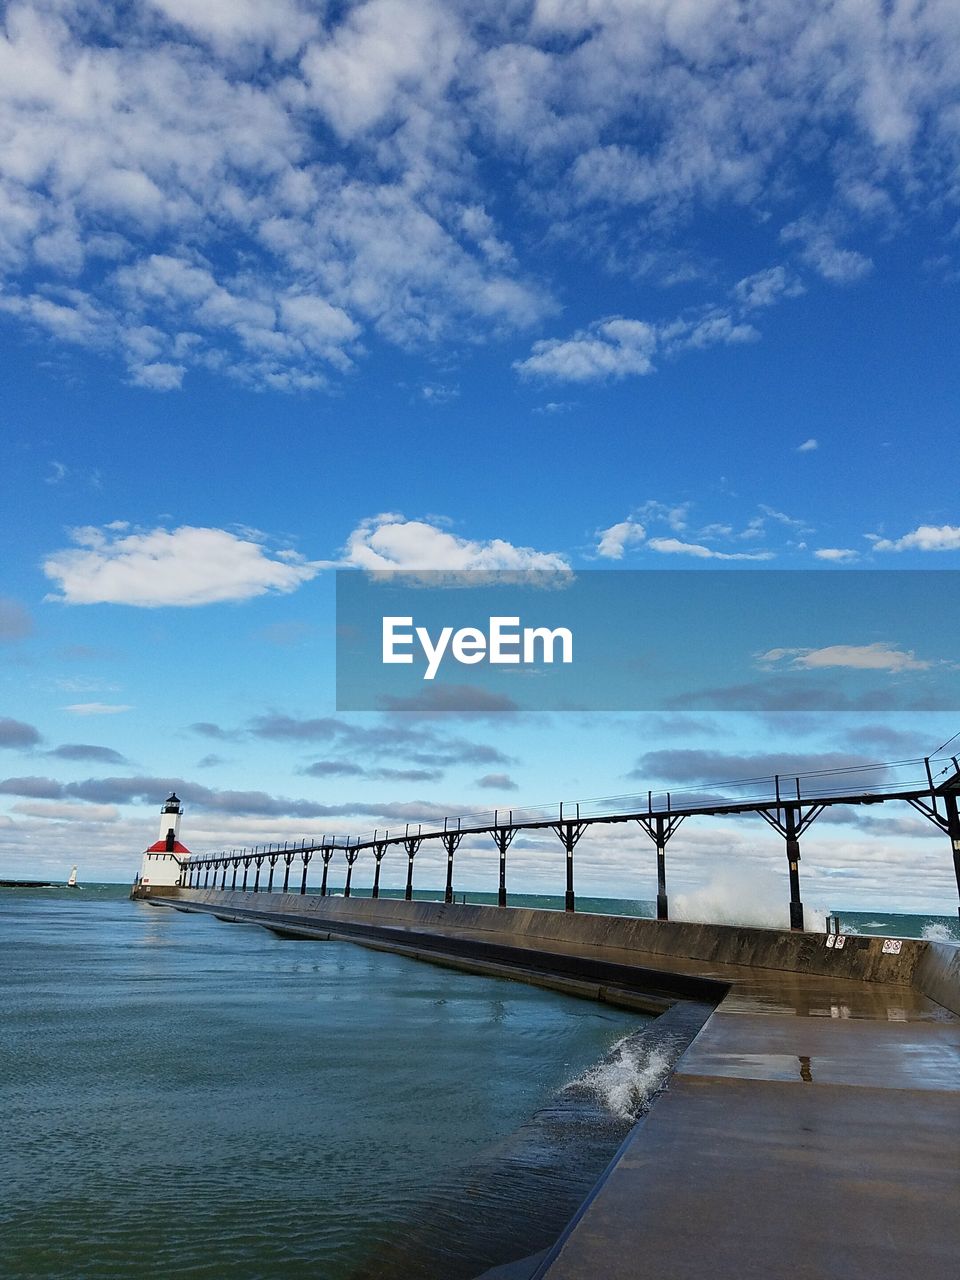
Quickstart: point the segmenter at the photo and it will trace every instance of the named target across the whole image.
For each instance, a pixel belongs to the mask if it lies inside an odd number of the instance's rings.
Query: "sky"
[[[960,10],[952,0],[742,0],[367,1],[362,3],[13,0],[0,18],[0,410],[4,443],[0,604],[0,875],[132,880],[170,785],[184,798],[183,840],[195,851],[309,835],[345,835],[469,812],[924,756],[960,730],[949,704],[904,712],[895,698],[838,707],[554,712],[440,705],[338,713],[335,682],[336,571],[648,571],[655,617],[658,573],[952,571],[960,565],[956,409],[960,387]],[[822,906],[957,907],[947,838],[910,809],[893,805],[821,818],[804,839],[804,892]],[[788,668],[819,666],[901,689],[914,672],[953,672],[952,637],[892,610],[882,623],[844,616],[831,636],[787,604],[775,647],[754,655],[758,683]],[[759,821],[689,821],[670,846],[671,888],[695,896],[726,876],[784,891],[783,844]],[[652,849],[637,829],[585,836],[578,854],[582,890],[649,898],[656,889]],[[559,889],[563,858],[549,839],[513,846],[511,888]],[[463,888],[495,887],[493,844],[461,853]],[[421,883],[440,882],[440,862],[424,849]],[[930,574],[930,617],[950,577]],[[400,858],[384,863],[385,883],[403,881]]]

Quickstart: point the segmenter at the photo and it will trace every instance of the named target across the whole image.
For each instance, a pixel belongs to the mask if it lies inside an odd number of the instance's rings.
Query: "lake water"
[[[543,1246],[556,1236],[612,1155],[656,1076],[649,1051],[625,1053],[624,1038],[653,1024],[643,1016],[505,981],[474,976],[343,943],[282,940],[265,930],[129,902],[125,886],[88,886],[81,890],[3,890],[0,899],[0,983],[2,987],[0,1273],[6,1277],[273,1277],[341,1280],[391,1276],[455,1280]]]

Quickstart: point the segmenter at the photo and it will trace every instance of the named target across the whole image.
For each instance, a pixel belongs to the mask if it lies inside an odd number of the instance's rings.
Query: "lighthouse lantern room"
[[[141,865],[140,884],[146,887],[181,885],[183,860],[190,857],[190,852],[179,840],[180,823],[183,811],[176,793],[172,791],[161,809],[160,838],[144,852]]]

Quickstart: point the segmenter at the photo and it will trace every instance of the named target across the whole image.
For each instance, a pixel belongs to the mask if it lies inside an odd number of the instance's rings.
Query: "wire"
[[[932,755],[937,755],[958,738],[960,738],[960,730],[950,738],[933,752]]]

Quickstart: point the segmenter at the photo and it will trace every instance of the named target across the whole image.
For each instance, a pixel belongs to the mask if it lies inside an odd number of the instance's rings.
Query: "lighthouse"
[[[167,887],[179,885],[182,880],[182,861],[190,856],[190,852],[179,840],[180,823],[183,811],[178,796],[172,791],[161,810],[159,839],[143,853],[139,885],[146,887]]]

